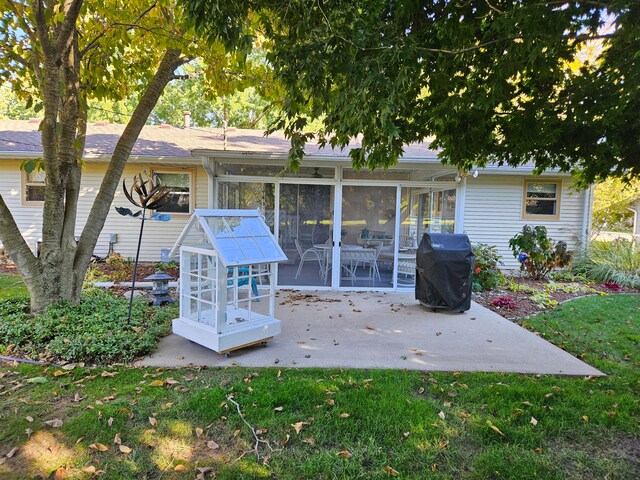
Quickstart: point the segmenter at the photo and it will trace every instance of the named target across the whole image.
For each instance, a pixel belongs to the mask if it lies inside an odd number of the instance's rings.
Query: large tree
[[[307,135],[301,133],[309,118],[324,118],[320,139],[341,147],[359,135],[363,146],[350,151],[355,167],[385,167],[394,164],[408,142],[430,141],[443,161],[465,169],[493,162],[515,166],[533,162],[539,171],[555,168],[576,174],[583,185],[610,176],[629,178],[640,176],[640,4],[637,0],[558,1],[501,0],[435,1],[395,0],[286,0],[257,1],[246,1],[242,8],[253,10],[262,21],[273,49],[268,57],[287,93],[284,114],[274,128],[284,128],[292,138],[292,162],[299,162]],[[213,39],[230,33],[213,15],[218,0],[184,0],[188,12],[202,33]],[[594,42],[599,42],[596,58],[579,55]]]
[[[219,42],[200,46],[182,15],[182,10],[171,0],[104,0],[100,2],[85,2],[81,0],[0,0],[0,82],[10,86],[27,105],[41,112],[42,158],[36,163],[43,168],[46,175],[41,254],[36,258],[24,240],[0,192],[0,238],[28,287],[33,312],[41,311],[47,305],[62,299],[79,301],[84,276],[131,150],[142,128],[167,84],[183,75],[180,67],[199,56],[209,88],[220,93],[229,93],[237,82],[230,80],[228,73],[245,66],[242,52],[232,56]],[[117,144],[78,242],[75,238],[77,208],[88,114],[88,103],[92,100],[120,100],[133,95],[137,97],[136,105]]]

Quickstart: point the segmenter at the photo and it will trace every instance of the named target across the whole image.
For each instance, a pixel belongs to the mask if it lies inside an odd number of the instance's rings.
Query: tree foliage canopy
[[[58,300],[79,300],[83,279],[133,145],[167,84],[174,80],[189,77],[186,65],[198,57],[201,67],[198,72],[209,98],[230,93],[268,75],[270,71],[265,62],[247,61],[247,49],[230,51],[220,42],[200,43],[190,24],[185,22],[182,8],[173,0],[107,0],[96,2],[77,0],[0,0],[0,83],[10,87],[26,106],[44,117],[40,125],[42,144],[41,164],[46,175],[40,257],[36,258],[22,236],[10,210],[0,193],[0,239],[23,277],[30,291],[33,311],[37,311]],[[135,97],[135,106],[117,143],[86,222],[76,242],[77,207],[82,173],[82,160],[90,102],[117,102]]]
[[[583,185],[610,176],[629,178],[640,176],[640,42],[640,3],[633,0],[567,1],[482,0],[458,1],[370,0],[366,1],[340,0],[311,2],[303,0],[246,2],[242,7],[261,22],[271,47],[269,59],[286,92],[285,111],[273,128],[284,128],[292,140],[292,162],[299,161],[307,135],[301,133],[309,118],[324,118],[320,139],[334,146],[343,146],[358,135],[363,146],[350,152],[356,167],[366,168],[386,167],[396,162],[405,144],[429,140],[443,161],[465,169],[493,162],[515,166],[533,162],[539,171],[556,168],[576,175]],[[227,26],[209,19],[222,8],[217,0],[184,0],[186,10],[201,33],[211,38],[242,41],[240,25]],[[581,50],[600,41],[597,58],[580,58]]]

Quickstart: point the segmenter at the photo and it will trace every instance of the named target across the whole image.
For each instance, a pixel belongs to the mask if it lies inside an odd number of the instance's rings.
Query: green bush
[[[571,255],[567,248],[566,242],[559,241],[553,246],[553,240],[548,238],[546,227],[542,226],[537,226],[533,227],[526,225],[522,227],[522,231],[509,240],[509,244],[515,257],[521,262],[521,270],[534,279],[544,279],[555,268],[561,268],[566,266],[570,263]]]
[[[50,357],[77,362],[106,363],[127,362],[154,350],[160,337],[170,333],[170,319],[177,316],[175,307],[152,308],[148,307],[145,300],[134,301],[131,325],[127,325],[128,300],[99,289],[91,289],[84,292],[81,304],[59,303],[48,308],[44,314],[36,316],[28,315],[29,304],[27,299],[13,299],[0,303],[0,350],[6,351],[11,344],[13,349],[34,357]]]
[[[591,243],[588,249],[577,256],[571,266],[571,270],[577,274],[581,274],[594,281],[601,282],[613,282],[629,288],[640,288],[640,246],[636,240],[630,241],[621,239],[613,241],[596,241]]]
[[[475,257],[475,261],[472,284],[473,284],[473,291],[495,290],[503,283],[504,277],[498,268],[498,264],[502,264],[501,257],[497,252],[497,247],[483,243],[479,243],[472,246]]]

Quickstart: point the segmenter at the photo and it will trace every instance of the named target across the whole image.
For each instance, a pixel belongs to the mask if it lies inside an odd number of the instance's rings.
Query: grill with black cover
[[[423,305],[430,308],[445,308],[462,312],[470,309],[471,300],[473,267],[475,259],[468,236],[464,234],[447,234],[425,233],[418,248],[416,255],[416,276],[415,297]]]

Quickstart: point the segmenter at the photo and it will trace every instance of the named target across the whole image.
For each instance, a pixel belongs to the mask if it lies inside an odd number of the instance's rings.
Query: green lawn
[[[105,470],[104,478],[195,478],[199,468],[212,468],[217,479],[260,478],[296,479],[311,478],[473,478],[636,479],[640,466],[639,341],[640,295],[583,298],[566,304],[559,309],[526,320],[526,325],[610,375],[604,378],[581,378],[488,374],[270,368],[258,369],[243,368],[159,370],[116,367],[101,370],[48,368],[21,365],[0,369],[0,457],[18,446],[17,453],[0,464],[0,478],[23,478],[37,473],[67,475],[76,478],[91,478],[93,471]],[[247,423],[257,430],[261,441],[255,455],[253,434]],[[62,426],[45,424],[59,418]]]
[[[19,276],[14,274],[4,274],[0,273],[0,300],[5,299],[13,298],[17,296],[27,295],[27,291],[26,287]]]

